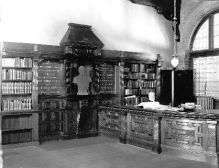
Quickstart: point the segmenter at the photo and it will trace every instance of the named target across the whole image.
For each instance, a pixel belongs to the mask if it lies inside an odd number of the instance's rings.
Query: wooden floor
[[[4,168],[209,168],[205,163],[182,159],[175,156],[171,156],[162,154],[156,154],[150,151],[141,148],[126,144],[122,144],[118,142],[108,138],[100,137],[93,137],[84,139],[61,141],[54,141],[46,142],[41,145],[32,146],[15,148],[11,149],[5,149],[3,154]]]

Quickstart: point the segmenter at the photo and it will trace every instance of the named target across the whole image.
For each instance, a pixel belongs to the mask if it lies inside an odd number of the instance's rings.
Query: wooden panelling
[[[160,127],[160,119],[158,118],[154,118],[150,116],[135,114],[130,113],[130,125],[128,130],[129,134],[128,132],[127,142],[133,145],[134,145],[148,149],[149,149],[158,153],[160,153],[160,143],[159,145],[160,139],[159,129]]]
[[[217,161],[216,140],[216,126],[217,122],[215,121],[199,121],[195,120],[175,119],[171,119],[163,118],[162,120],[161,131],[161,142],[162,152],[168,154],[175,155],[192,160],[198,160],[196,161],[206,162],[211,165],[217,165]]]

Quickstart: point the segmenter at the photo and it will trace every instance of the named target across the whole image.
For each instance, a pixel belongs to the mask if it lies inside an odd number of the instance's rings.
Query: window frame
[[[215,14],[219,14],[219,11],[217,11],[215,12],[210,14],[205,17],[198,25],[192,36],[192,37],[189,48],[190,50],[190,57],[195,57],[206,56],[219,55],[219,46],[218,48],[214,48],[214,33],[213,29],[214,25],[214,16]],[[208,49],[198,50],[193,50],[193,46],[196,36],[198,33],[201,27],[208,19],[209,21],[209,44]]]

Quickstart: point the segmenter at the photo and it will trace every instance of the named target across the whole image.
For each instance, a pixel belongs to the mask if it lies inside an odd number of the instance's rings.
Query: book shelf
[[[1,110],[0,115],[2,122],[1,121],[2,135],[2,144],[5,145],[10,144],[14,144],[26,142],[30,142],[38,140],[38,117],[37,113],[33,113],[36,111],[36,106],[33,104],[38,101],[32,99],[35,99],[36,91],[36,76],[33,75],[33,70],[38,65],[34,63],[34,58],[29,56],[15,56],[9,54],[5,51],[1,56]]]
[[[138,104],[142,102],[146,102],[149,101],[148,96],[149,92],[154,92],[156,95],[156,64],[136,63],[134,63],[124,62],[123,69],[123,75],[122,73],[123,79],[124,91],[123,96],[124,94],[124,102],[125,106],[133,106]]]
[[[27,142],[31,142],[33,139],[32,133],[33,125],[33,118],[31,114],[25,114],[21,115],[6,115],[2,117],[2,143],[3,145],[7,144],[16,143]]]

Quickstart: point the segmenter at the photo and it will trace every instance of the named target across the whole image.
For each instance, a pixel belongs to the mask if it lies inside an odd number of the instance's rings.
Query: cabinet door
[[[174,86],[175,90],[174,95],[174,106],[176,107],[182,103],[190,102],[194,102],[193,87],[193,70],[179,70],[174,72]]]
[[[172,74],[171,76],[172,71],[170,70],[161,70],[161,91],[160,100],[160,104],[167,105],[169,105],[171,102],[172,83],[171,82]]]

